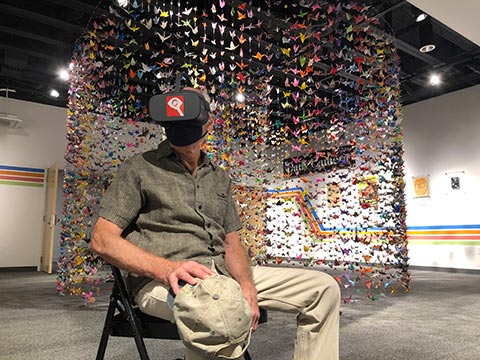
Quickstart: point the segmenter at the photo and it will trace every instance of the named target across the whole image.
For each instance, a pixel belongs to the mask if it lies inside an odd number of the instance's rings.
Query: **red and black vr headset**
[[[149,108],[150,116],[155,120],[159,122],[184,122],[188,121],[203,124],[207,123],[209,118],[210,104],[204,99],[202,95],[195,91],[191,90],[182,90],[169,93],[156,95],[151,98],[149,104]]]
[[[155,120],[162,123],[166,123],[187,122],[199,124],[204,124],[208,122],[210,109],[210,105],[201,94],[192,90],[180,90],[180,83],[182,79],[182,73],[177,75],[175,87],[175,91],[170,93],[155,95],[149,100],[149,108],[150,116]]]

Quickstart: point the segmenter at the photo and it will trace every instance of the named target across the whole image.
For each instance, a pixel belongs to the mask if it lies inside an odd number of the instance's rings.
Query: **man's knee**
[[[329,274],[317,271],[316,281],[318,285],[317,289],[323,289],[321,296],[323,301],[327,301],[331,302],[331,305],[334,306],[339,305],[341,297],[340,287],[337,281]]]

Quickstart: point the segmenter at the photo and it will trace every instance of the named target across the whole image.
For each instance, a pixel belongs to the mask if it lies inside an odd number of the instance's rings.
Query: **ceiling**
[[[108,1],[89,0],[3,0],[0,4],[0,88],[14,89],[16,93],[10,92],[9,97],[40,103],[65,107],[67,102],[68,83],[62,82],[57,75],[58,70],[68,64],[74,44],[84,30],[88,27],[89,21],[96,12],[107,12]],[[430,16],[436,49],[429,53],[422,53],[418,50],[420,35],[420,25],[413,20],[412,12],[416,9],[411,3],[428,8],[428,2],[420,0],[405,1],[393,0],[365,0],[364,3],[370,4],[369,15],[379,20],[378,27],[383,28],[395,42],[400,58],[401,75],[400,73],[402,104],[407,105],[460,89],[480,84],[480,48],[477,39],[469,40],[446,25],[450,17],[447,9],[437,13],[444,23]],[[478,34],[477,30],[461,21],[455,21],[453,26],[464,34]],[[433,87],[429,84],[429,76],[434,71],[442,76],[441,86]],[[49,97],[49,90],[53,87],[60,91],[60,96],[56,99]],[[459,10],[465,0],[455,1]],[[456,14],[455,9],[450,8],[450,14]],[[435,13],[435,8],[431,8],[431,14]]]

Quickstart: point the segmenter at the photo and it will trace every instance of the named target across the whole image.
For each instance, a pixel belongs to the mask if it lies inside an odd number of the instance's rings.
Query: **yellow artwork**
[[[425,197],[429,197],[429,181],[428,176],[423,176],[425,177],[415,177],[413,178],[414,192],[414,197],[417,198]]]

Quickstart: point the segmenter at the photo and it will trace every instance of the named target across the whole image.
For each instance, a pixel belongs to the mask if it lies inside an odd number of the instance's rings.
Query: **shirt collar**
[[[158,158],[164,158],[173,157],[178,160],[178,157],[173,151],[168,140],[164,140],[164,141],[160,143],[157,149]],[[206,166],[207,165],[212,164],[207,154],[202,150],[201,153],[201,164]]]

